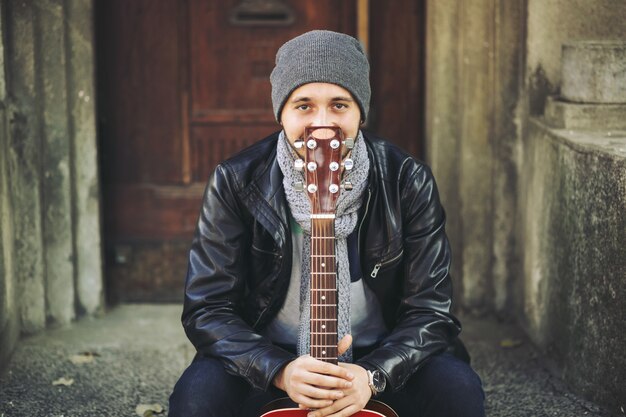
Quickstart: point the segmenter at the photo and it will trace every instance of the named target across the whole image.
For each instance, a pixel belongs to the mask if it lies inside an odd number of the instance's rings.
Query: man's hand
[[[343,390],[351,388],[354,377],[350,369],[320,361],[306,354],[291,362],[276,375],[273,382],[275,386],[286,392],[293,401],[299,404],[301,408],[317,409],[331,406],[333,401],[344,397]]]
[[[314,409],[308,416],[315,417],[347,417],[363,409],[371,397],[371,390],[369,386],[367,371],[358,365],[342,363],[334,365],[318,360],[306,355],[291,362],[278,373],[273,382],[279,389],[285,391],[293,401],[299,404],[300,408]],[[338,344],[339,355],[343,354],[350,346],[352,342],[352,335],[346,335]]]
[[[351,387],[343,389],[343,396],[330,404],[313,412],[309,413],[309,417],[322,417],[326,416],[339,417],[347,417],[363,409],[371,397],[371,390],[369,386],[369,378],[365,369],[355,364],[340,363],[339,366],[347,370],[355,376]],[[350,346],[352,342],[352,335],[346,335],[338,344],[339,355],[343,354]]]
[[[334,417],[348,417],[363,409],[371,397],[372,393],[369,384],[369,379],[366,370],[359,365],[346,363],[340,363],[340,366],[356,376],[352,382],[352,386],[343,390],[344,396],[336,400],[330,405],[312,412],[307,415],[310,417],[323,417],[327,416]]]

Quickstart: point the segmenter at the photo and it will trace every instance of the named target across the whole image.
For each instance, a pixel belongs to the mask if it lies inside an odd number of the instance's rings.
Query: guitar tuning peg
[[[354,161],[350,158],[346,158],[342,163],[344,167],[346,170],[350,170],[353,169],[354,165]]]
[[[302,192],[304,191],[304,185],[302,181],[298,181],[293,184],[295,191]]]
[[[341,188],[346,191],[350,191],[353,189],[353,185],[352,183],[348,181],[344,181],[341,185]]]
[[[294,168],[299,171],[302,171],[304,167],[305,162],[301,159],[296,159],[294,162]]]
[[[355,140],[354,138],[346,138],[344,142],[345,146],[349,149],[353,149],[354,148]]]
[[[296,149],[301,149],[304,145],[304,140],[302,139],[297,139],[293,144]]]

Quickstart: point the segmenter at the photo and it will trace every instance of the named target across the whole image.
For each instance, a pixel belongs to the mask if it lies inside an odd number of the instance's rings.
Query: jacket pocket
[[[371,270],[370,275],[371,278],[376,278],[381,270],[385,270],[390,268],[394,266],[400,262],[403,256],[404,252],[403,248],[400,248],[399,252],[383,258],[376,262]]]

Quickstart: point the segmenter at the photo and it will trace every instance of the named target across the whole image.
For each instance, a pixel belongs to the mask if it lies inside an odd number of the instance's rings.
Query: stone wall
[[[524,261],[523,265],[524,299],[521,321],[534,342],[554,360],[571,386],[595,401],[613,406],[616,412],[626,397],[626,355],[626,247],[626,136],[624,131],[619,138],[606,137],[606,133],[552,128],[541,119],[532,118],[530,122],[526,140],[524,166],[528,175],[520,188],[520,233],[523,243]]]
[[[625,332],[626,294],[626,183],[626,131],[624,106],[613,102],[559,97],[568,91],[583,91],[582,85],[572,86],[563,74],[562,46],[584,41],[626,41],[626,2],[611,0],[519,0],[477,1],[433,0],[427,4],[427,149],[448,215],[448,230],[454,252],[453,267],[456,296],[461,308],[475,312],[492,312],[520,322],[530,337],[556,364],[570,385],[593,400],[618,410],[626,396]],[[626,88],[626,56],[598,61],[596,67],[607,71],[594,81],[618,92]],[[589,73],[587,66],[573,66],[576,80]]]
[[[0,238],[0,322],[0,365],[4,362],[20,334],[30,334],[51,326],[64,325],[85,314],[94,314],[103,308],[103,298],[99,196],[96,152],[92,2],[78,0],[27,0],[1,2],[1,27],[0,120],[0,217],[2,231]]]
[[[520,184],[520,234],[523,247],[524,306],[521,321],[534,341],[555,360],[572,386],[596,401],[617,407],[625,405],[626,387],[623,382],[626,378],[626,292],[626,39],[622,41],[582,41],[565,43],[562,49],[560,95],[546,100],[544,117],[531,117],[525,142],[523,166],[529,175]]]

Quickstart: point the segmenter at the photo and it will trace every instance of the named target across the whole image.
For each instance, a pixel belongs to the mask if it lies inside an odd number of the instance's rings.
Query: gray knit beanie
[[[281,46],[276,55],[276,64],[270,76],[270,80],[272,87],[272,96],[273,108],[276,119],[280,122],[280,114],[287,99],[295,89],[305,84],[315,82],[324,82],[338,85],[349,91],[360,106],[362,122],[367,118],[371,93],[369,81],[369,63],[359,41],[349,35],[325,30],[315,30],[303,34],[290,40]]]

